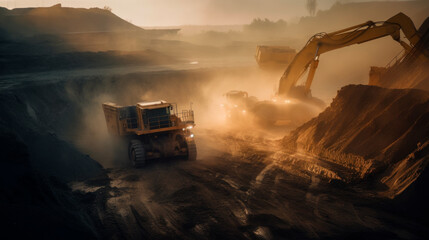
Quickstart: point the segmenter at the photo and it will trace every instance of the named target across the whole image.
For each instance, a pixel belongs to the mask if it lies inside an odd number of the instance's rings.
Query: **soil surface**
[[[374,197],[358,187],[352,187],[332,181],[311,172],[319,165],[317,161],[307,165],[307,170],[297,166],[296,162],[309,161],[310,157],[291,155],[289,164],[277,164],[276,153],[281,146],[277,141],[243,135],[238,137],[227,132],[222,133],[208,130],[200,130],[196,140],[201,156],[194,162],[175,160],[153,162],[143,169],[108,169],[108,178],[101,178],[71,184],[74,191],[92,200],[88,207],[92,217],[98,218],[103,237],[117,239],[137,239],[146,238],[167,239],[171,238],[192,239],[326,239],[423,239],[429,236],[427,229],[415,221],[397,215],[391,212],[393,208],[388,201]]]

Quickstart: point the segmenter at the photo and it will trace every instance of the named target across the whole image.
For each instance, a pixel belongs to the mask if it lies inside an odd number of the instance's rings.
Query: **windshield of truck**
[[[170,123],[170,109],[171,108],[167,107],[165,108],[149,109],[145,109],[143,112],[143,117],[145,125],[146,128],[153,129],[161,128],[165,127],[169,127]]]
[[[147,115],[149,118],[154,117],[166,116],[170,115],[170,108],[168,107],[166,108],[150,109],[145,110]]]

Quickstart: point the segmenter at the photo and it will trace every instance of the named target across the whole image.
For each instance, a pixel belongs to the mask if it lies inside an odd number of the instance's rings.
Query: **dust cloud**
[[[403,48],[389,37],[385,37],[385,38],[329,52],[320,56],[320,62],[312,86],[312,95],[320,98],[329,104],[340,88],[349,84],[368,84],[370,67],[372,66],[385,67],[394,57],[403,53]]]
[[[250,19],[246,26],[222,27],[212,26],[200,29],[198,33],[170,35],[159,35],[134,26],[108,11],[99,9],[74,9],[58,6],[37,10],[21,10],[22,22],[1,21],[9,27],[2,27],[15,35],[32,33],[34,37],[26,37],[25,41],[50,42],[44,51],[47,56],[73,52],[79,54],[56,59],[66,66],[78,62],[82,64],[76,67],[88,67],[95,63],[109,67],[116,67],[122,64],[140,67],[157,66],[165,66],[159,73],[143,74],[134,69],[134,74],[122,73],[118,75],[102,74],[94,79],[66,85],[70,113],[75,120],[62,132],[65,139],[71,139],[81,150],[106,166],[114,166],[121,161],[119,152],[123,151],[123,144],[107,135],[104,116],[100,104],[109,101],[124,105],[132,105],[142,101],[149,101],[161,99],[178,104],[179,109],[189,108],[191,103],[196,115],[197,132],[201,129],[212,129],[221,130],[233,125],[226,121],[224,112],[220,105],[225,102],[224,94],[232,89],[245,91],[261,100],[271,100],[277,90],[279,80],[282,72],[268,72],[257,69],[253,55],[258,44],[271,45],[288,45],[298,50],[302,48],[310,36],[320,31],[334,31],[369,20],[382,20],[377,11],[383,12],[382,16],[391,17],[401,8],[412,17],[418,15],[424,8],[424,3],[392,3],[385,11],[381,5],[363,3],[354,6],[355,10],[351,11],[348,5],[337,4],[329,10],[321,11],[311,18],[303,18],[296,23],[282,23],[285,29],[281,31],[277,28],[271,31],[252,27]],[[370,65],[385,66],[402,48],[387,37],[379,40],[330,52],[321,56],[319,67],[312,86],[312,94],[328,104],[342,86],[354,83],[367,84]],[[31,22],[45,23],[54,16],[68,13],[77,13],[90,20],[96,15],[96,21],[77,30],[76,25],[69,22],[58,22],[52,25],[40,24],[28,31]],[[177,65],[192,62],[201,62],[201,67],[191,71],[176,71],[182,67]],[[256,126],[247,123],[239,125],[241,132],[255,132]],[[364,9],[370,6],[378,10],[364,12],[360,15],[352,14],[357,9]],[[354,16],[340,22],[334,20],[335,16],[341,18],[345,15]],[[267,24],[275,24],[277,19],[271,14]],[[88,51],[94,54],[106,53],[92,58],[87,57]],[[227,3],[236,7],[237,3]],[[13,46],[8,48],[18,52]],[[264,17],[255,15],[250,18]],[[83,19],[76,19],[78,24]],[[28,51],[21,46],[21,51]],[[26,22],[25,28],[20,26]],[[243,66],[237,63],[244,62]]]
[[[86,153],[106,167],[124,167],[128,164],[125,160],[127,156],[127,143],[120,139],[108,135],[101,104],[105,102],[114,102],[120,105],[134,105],[139,102],[146,101],[165,100],[172,103],[176,103],[179,111],[192,107],[195,113],[196,129],[196,134],[205,134],[210,130],[220,131],[225,130],[234,125],[234,123],[226,122],[224,109],[219,106],[225,102],[224,94],[231,90],[244,90],[261,99],[268,99],[273,96],[278,74],[267,73],[255,67],[247,68],[185,71],[178,72],[140,73],[114,76],[96,77],[80,81],[76,83],[68,83],[64,86],[67,94],[67,101],[69,105],[67,114],[74,119],[67,128],[62,130],[62,137],[69,140],[79,148],[81,152]],[[249,126],[241,126],[241,131],[250,131]]]

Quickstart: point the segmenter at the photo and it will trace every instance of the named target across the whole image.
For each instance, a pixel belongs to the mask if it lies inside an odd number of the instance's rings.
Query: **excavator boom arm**
[[[405,35],[412,45],[414,45],[418,42],[420,38],[414,25],[410,18],[403,13],[399,13],[383,23],[382,25],[377,25],[376,23],[370,22],[365,23],[327,34],[317,34],[311,38],[303,49],[297,54],[280,79],[278,94],[282,96],[286,96],[290,90],[297,82],[300,77],[307,69],[311,65],[311,70],[309,76],[305,85],[306,91],[309,91],[316,68],[317,68],[319,55],[333,50],[349,46],[355,44],[359,44],[387,36],[391,36],[394,40],[398,42],[407,50],[411,48],[404,42],[400,41],[400,30],[402,29]]]

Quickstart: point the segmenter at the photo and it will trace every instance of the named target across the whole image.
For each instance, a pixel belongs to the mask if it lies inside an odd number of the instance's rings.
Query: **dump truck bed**
[[[108,131],[111,134],[117,136],[127,135],[127,129],[132,128],[130,129],[137,128],[137,117],[135,113],[135,106],[127,106],[125,107],[117,105],[114,103],[106,103],[102,104],[105,117]],[[134,115],[131,109],[134,108]]]

